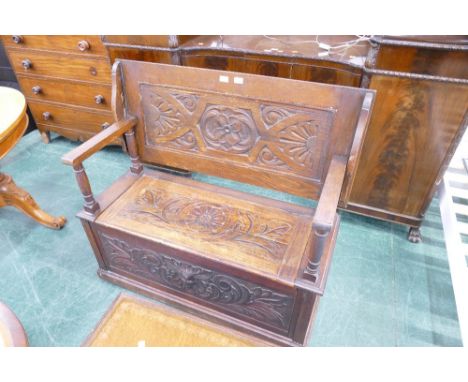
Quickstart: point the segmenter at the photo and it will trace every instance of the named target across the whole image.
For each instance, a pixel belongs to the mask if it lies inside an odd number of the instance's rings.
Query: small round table
[[[18,347],[23,347],[28,346],[28,340],[26,334],[22,325],[16,316],[11,310],[10,308],[1,302],[0,303],[0,347],[9,347],[13,346]]]
[[[4,87],[0,87],[0,160],[13,148],[23,135],[28,125],[28,116],[26,112],[26,100],[22,93],[12,88]],[[63,227],[66,222],[65,217],[53,217],[42,210],[28,192],[18,187],[14,182],[10,176],[0,172],[0,208],[6,206],[14,206],[41,224],[54,229],[59,229]]]

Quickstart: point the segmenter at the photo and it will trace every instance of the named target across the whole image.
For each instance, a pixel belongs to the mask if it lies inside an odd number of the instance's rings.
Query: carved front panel
[[[122,240],[100,232],[99,235],[106,261],[111,270],[122,270],[136,275],[153,283],[159,284],[173,290],[193,297],[211,305],[220,310],[233,313],[237,316],[243,316],[249,320],[273,327],[283,332],[288,330],[293,307],[293,297],[217,271],[181,260],[172,256],[138,246],[133,246]]]
[[[280,104],[214,93],[188,91],[141,83],[140,87],[142,108],[144,113],[145,146],[164,150],[189,151],[196,155],[211,159],[222,158],[235,164],[246,164],[276,173],[285,173],[302,176],[318,181],[322,178],[335,110],[329,109],[307,108],[299,106]]]

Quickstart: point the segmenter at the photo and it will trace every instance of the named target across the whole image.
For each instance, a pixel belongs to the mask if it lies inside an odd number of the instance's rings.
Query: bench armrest
[[[334,156],[329,167],[329,170],[323,187],[321,193],[313,220],[313,229],[322,233],[329,232],[333,226],[343,185],[347,163],[345,157]]]
[[[321,260],[328,243],[330,233],[335,223],[338,205],[343,186],[347,164],[346,158],[338,156],[333,156],[318,203],[312,223],[312,239],[311,252],[304,261],[302,270],[300,272],[298,283],[304,288],[315,290],[318,288],[317,282],[319,281]]]
[[[75,167],[80,164],[86,159],[134,127],[136,123],[136,117],[132,117],[127,119],[116,122],[71,151],[62,156],[62,163]]]
[[[125,133],[127,140],[127,144],[128,152],[132,161],[131,171],[136,174],[141,173],[142,167],[139,161],[136,151],[135,140],[133,128],[136,124],[136,118],[132,117],[117,122],[108,127],[62,157],[62,162],[73,167],[77,182],[84,199],[84,211],[95,217],[100,212],[100,207],[93,195],[89,180],[82,163],[86,159]]]

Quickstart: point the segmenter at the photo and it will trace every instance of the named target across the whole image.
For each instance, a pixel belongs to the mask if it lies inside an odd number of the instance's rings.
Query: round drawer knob
[[[23,37],[20,35],[13,35],[12,37],[12,41],[17,44],[19,44],[23,42]]]
[[[106,122],[102,124],[101,127],[103,129],[105,129],[109,127],[110,125],[110,123]]]
[[[32,92],[36,95],[40,94],[42,92],[42,88],[39,86],[36,86],[32,87]]]
[[[101,95],[97,95],[94,97],[96,104],[100,104],[104,103],[104,97]]]
[[[85,40],[81,40],[83,41],[79,41],[78,45],[78,49],[83,52],[89,50],[90,48],[90,44]]]
[[[51,113],[46,111],[46,113],[45,111],[42,115],[44,120],[46,120],[46,121],[51,119],[52,117]]]
[[[31,68],[32,67],[32,63],[29,59],[25,59],[22,61],[22,65],[25,70],[27,70]]]

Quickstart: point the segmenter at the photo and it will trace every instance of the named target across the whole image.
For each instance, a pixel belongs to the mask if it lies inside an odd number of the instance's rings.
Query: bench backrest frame
[[[116,120],[136,116],[137,122],[135,130],[138,154],[143,163],[169,166],[235,180],[317,200],[320,196],[331,161],[336,155],[349,162],[342,194],[342,205],[346,205],[359,158],[373,96],[373,92],[366,89],[329,85],[263,76],[127,60],[119,60],[113,66],[113,109]]]

